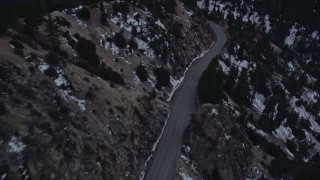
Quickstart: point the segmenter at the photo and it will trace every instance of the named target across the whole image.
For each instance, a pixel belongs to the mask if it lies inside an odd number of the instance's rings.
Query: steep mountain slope
[[[299,24],[301,17],[295,19],[294,12],[290,13],[283,17],[279,17],[275,14],[270,14],[260,9],[267,8],[263,5],[263,1],[244,1],[237,3],[230,1],[197,1],[197,5],[210,18],[224,22],[230,34],[230,41],[226,53],[215,59],[199,81],[198,94],[200,104],[208,103],[217,104],[213,107],[201,105],[195,114],[190,126],[185,133],[185,142],[182,154],[177,161],[182,165],[177,168],[177,177],[182,178],[188,176],[201,177],[208,179],[219,177],[226,179],[239,179],[251,178],[256,179],[272,177],[276,179],[317,179],[319,166],[320,121],[319,106],[319,39],[319,24]],[[287,1],[280,1],[287,6],[280,10],[291,8]],[[319,15],[315,10],[312,14],[314,19],[318,19]],[[302,9],[309,9],[310,4],[306,4]],[[240,158],[249,158],[245,160],[232,161]],[[317,7],[317,2],[313,1],[311,5]],[[243,149],[238,144],[242,144],[247,147]],[[239,138],[239,131],[241,136],[246,138]],[[249,142],[243,142],[248,138]],[[303,18],[311,17],[307,15]]]
[[[0,151],[3,157],[0,161],[0,179],[138,179],[146,168],[145,163],[155,147],[158,138],[169,113],[166,99],[168,98],[186,69],[196,57],[208,49],[211,45],[214,37],[204,18],[185,10],[180,2],[176,1],[173,11],[165,4],[160,4],[162,11],[158,12],[144,0],[135,5],[129,2],[107,1],[106,2],[52,12],[49,16],[19,18],[10,24],[0,39],[0,85],[0,120],[2,125],[0,131]]]

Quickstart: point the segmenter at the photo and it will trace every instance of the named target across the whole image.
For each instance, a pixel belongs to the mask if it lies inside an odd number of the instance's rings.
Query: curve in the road
[[[170,116],[159,143],[150,168],[145,177],[146,180],[168,180],[173,179],[175,168],[175,163],[176,155],[182,142],[183,131],[189,123],[191,118],[191,114],[195,111],[195,101],[197,90],[197,85],[201,75],[204,70],[206,69],[212,58],[219,54],[223,48],[226,42],[227,38],[221,27],[211,22],[210,21],[210,25],[214,31],[217,37],[216,42],[212,48],[201,58],[194,62],[186,74],[184,80],[175,94],[175,96],[172,101],[172,107]]]

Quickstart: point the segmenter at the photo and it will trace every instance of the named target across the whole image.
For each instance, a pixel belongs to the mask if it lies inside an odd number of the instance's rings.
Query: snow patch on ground
[[[222,70],[224,73],[224,74],[228,75],[230,70],[230,69],[223,61],[219,60],[219,64],[222,69]]]
[[[249,122],[248,121],[247,127],[252,129],[253,130],[257,131],[255,132],[257,133],[264,137],[267,137],[267,134],[263,131],[259,129],[257,129],[254,125]]]
[[[39,70],[43,73],[44,73],[44,71],[50,68],[50,65],[44,62],[40,62],[39,66],[38,67]]]
[[[265,97],[261,94],[257,92],[256,93],[254,97],[253,104],[253,105],[256,109],[257,110],[261,113],[262,113],[265,108],[265,103],[264,105],[265,101]]]
[[[201,1],[197,1],[197,7],[199,7],[201,9],[205,8],[204,2],[206,1],[202,0]]]
[[[228,55],[230,54],[226,53],[223,55],[224,59],[231,61],[230,62],[230,63],[236,66],[240,72],[241,72],[243,68],[247,69],[249,66],[249,62],[246,60],[239,61],[235,59],[237,58],[232,55]]]
[[[257,24],[259,25],[261,22],[260,21],[260,17],[258,13],[257,12],[253,12],[251,16],[250,15],[249,20],[252,22],[250,23]]]
[[[279,138],[285,141],[287,140],[291,140],[295,138],[290,127],[285,127],[284,124],[285,124],[287,120],[286,120],[282,122],[280,126],[271,133],[276,137]]]
[[[61,90],[60,88],[61,95],[66,101],[71,100],[75,101],[80,109],[83,111],[87,109],[85,107],[86,101],[84,100],[79,99],[72,95],[71,94],[71,90],[67,89],[67,90]],[[69,88],[67,87],[71,84],[68,81],[65,77],[64,72],[63,70],[59,68],[55,68],[55,69],[58,74],[58,76],[54,81],[57,87],[65,86],[63,87],[65,88]],[[49,65],[41,59],[39,59],[40,61],[38,68],[43,74],[44,72],[44,71],[50,68],[50,65]]]
[[[12,136],[10,142],[8,144],[9,149],[8,151],[12,153],[15,153],[20,154],[25,150],[26,146],[26,145],[15,136]]]
[[[181,154],[180,156],[180,160],[182,161],[191,168],[191,172],[190,173],[194,174],[198,174],[198,172],[195,167],[193,162],[187,157],[185,155]],[[188,174],[184,168],[180,168],[179,174],[183,180],[192,180],[194,179],[190,176]],[[188,151],[186,152],[190,151],[190,147],[188,145],[186,149],[184,145],[183,147]],[[189,147],[189,151],[188,149]]]
[[[83,111],[87,110],[86,109],[85,104],[86,106],[86,101],[84,100],[79,99],[74,96],[71,95],[69,91],[65,90],[62,90],[60,91],[62,96],[66,101],[71,100],[76,102],[79,108]]]
[[[304,92],[301,97],[302,99],[310,104],[313,104],[319,102],[316,100],[320,97],[319,96],[315,91],[308,90],[310,89],[305,89]]]
[[[167,32],[167,30],[161,21],[159,19],[154,23],[163,29]]]
[[[224,134],[224,135],[226,139],[227,140],[228,140],[232,137],[230,135]]]
[[[3,180],[5,180],[7,176],[6,172],[5,174],[2,175],[0,179]]]
[[[181,175],[182,180],[192,180],[194,179],[187,174],[183,172],[179,172],[180,177]]]
[[[151,60],[153,60],[155,56],[154,54],[154,50],[153,52],[152,48],[149,47],[148,43],[147,43],[142,40],[138,38],[135,38],[136,42],[138,45],[139,50],[141,49],[143,50],[143,54],[148,58]]]
[[[307,162],[310,161],[315,154],[319,153],[320,149],[320,144],[312,134],[304,130],[306,137],[307,141],[308,139],[309,144],[313,144],[314,145],[313,148],[313,152],[310,153],[312,154],[308,155],[310,156],[304,159],[306,163]]]
[[[151,86],[151,87],[155,87],[156,79],[156,77],[154,75],[150,74],[148,80],[148,81]]]
[[[114,55],[118,55],[120,51],[119,47],[118,47],[112,42],[106,41],[107,37],[108,37],[107,33],[103,34],[104,33],[100,33],[101,38],[100,41],[100,45],[102,48],[103,46],[105,50],[110,51],[112,51],[110,52]]]
[[[134,26],[138,33],[142,32],[142,27],[145,27],[147,24],[147,22],[141,18],[137,19],[134,18],[137,13],[134,13],[133,16],[127,15],[124,19],[125,16],[118,12],[119,13],[115,16],[111,18],[111,22],[112,22],[117,25],[119,25],[119,27],[128,31],[129,32],[131,32]],[[126,22],[125,20],[126,19]]]
[[[59,73],[58,78],[57,78],[54,80],[55,84],[59,87],[63,85],[66,86],[70,85],[69,84],[68,82],[63,75],[64,74],[57,72]]]
[[[78,22],[78,25],[84,28],[87,28],[87,24],[81,20],[77,17],[76,12],[83,8],[83,7],[84,6],[80,5],[77,7],[70,10],[75,14],[71,14],[75,17],[77,24]]]
[[[140,82],[140,80],[135,71],[133,71],[133,81],[135,84],[139,84]]]
[[[182,77],[178,80],[177,80],[170,76],[170,81],[173,87],[172,91],[169,93],[169,97],[168,97],[167,101],[170,101],[175,92],[181,83],[183,79]]]
[[[292,26],[290,30],[290,35],[285,38],[285,44],[289,46],[292,46],[294,43],[296,39],[297,31],[298,33],[297,24],[296,24]]]
[[[114,55],[118,55],[120,51],[119,47],[118,47],[112,42],[106,42],[104,46],[105,49],[111,51],[112,54]],[[103,46],[102,43],[101,46]]]
[[[291,71],[295,71],[295,68],[291,61],[287,63],[289,68]]]
[[[218,115],[218,112],[214,107],[211,112],[211,115]]]
[[[8,152],[13,153],[15,153],[17,159],[16,160],[17,164],[18,162],[18,169],[21,174],[21,177],[24,179],[29,179],[30,176],[29,176],[27,168],[25,167],[26,163],[25,164],[24,156],[23,152],[24,152],[27,146],[18,138],[16,136],[12,136],[11,139],[8,144]],[[6,174],[5,174],[1,176],[1,179],[4,179],[6,176]]]
[[[68,101],[68,99],[76,102],[78,106],[82,111],[86,110],[85,103],[86,105],[86,101],[84,100],[79,99],[72,95],[70,90],[62,90],[60,91],[63,98],[67,101]],[[58,67],[57,72],[59,74],[58,78],[57,78],[54,80],[55,84],[59,87],[63,86],[65,87],[69,87],[70,83],[65,79],[64,72],[60,69]]]
[[[266,33],[270,32],[271,28],[272,30],[270,20],[269,21],[270,16],[269,15],[265,15],[264,22],[265,20],[265,29],[266,27],[265,31]]]
[[[188,163],[191,161],[185,156],[186,155],[181,154],[180,158],[184,161]]]
[[[319,35],[319,31],[314,31],[311,35],[312,38],[316,40],[319,40],[320,39]]]
[[[227,101],[223,100],[223,105],[229,107],[231,110],[231,112],[234,117],[238,117],[240,114],[240,113],[237,109],[237,105],[228,95],[227,97]]]
[[[302,104],[299,108],[296,104],[296,100],[297,101],[299,100],[295,97],[293,97],[290,101],[291,106],[294,111],[297,112],[300,117],[305,119],[305,120],[309,121],[311,126],[310,125],[310,129],[314,131],[315,132],[320,133],[320,128],[319,124],[315,121],[315,117],[310,113],[306,111],[305,107]]]
[[[284,149],[288,155],[292,158],[294,158],[295,157],[293,153],[287,148],[284,148]]]
[[[242,61],[240,61],[238,65],[239,67],[244,68],[248,68],[249,63],[247,62],[249,61],[244,60]]]

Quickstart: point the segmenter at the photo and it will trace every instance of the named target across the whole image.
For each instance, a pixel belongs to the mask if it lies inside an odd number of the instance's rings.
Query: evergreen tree
[[[277,108],[277,100],[275,96],[273,96],[267,100],[265,108],[262,113],[260,118],[258,122],[258,128],[268,132],[271,132],[272,130],[272,123],[275,111],[276,111],[275,108]]]
[[[208,67],[203,73],[200,78],[198,85],[198,92],[199,98],[201,103],[206,103],[219,104],[221,103],[224,96],[223,91],[223,73],[221,70],[217,70],[218,64],[217,65],[218,60],[216,58],[211,61],[211,62]]]
[[[59,42],[58,38],[60,34],[59,31],[58,26],[53,20],[50,14],[48,15],[48,19],[45,26],[46,26],[45,32],[47,33],[47,36],[50,42],[52,47],[55,48],[57,45],[58,47]]]
[[[128,43],[132,49],[137,49],[138,48],[138,44],[136,42],[132,36]]]
[[[156,87],[157,89],[161,89],[164,86],[168,87],[170,84],[170,72],[164,68],[162,67],[158,67],[160,68],[156,68],[154,71],[157,81]]]
[[[131,32],[132,36],[136,37],[138,33],[136,27],[134,26],[133,25],[132,30]]]
[[[100,63],[98,55],[96,53],[96,48],[95,44],[91,41],[81,37],[78,37],[78,39],[77,50],[80,58],[86,61],[86,63],[90,63],[88,64],[95,68],[99,67]]]
[[[251,98],[249,85],[247,71],[246,69],[243,69],[239,77],[239,81],[236,86],[235,89],[234,97],[239,106],[250,106],[251,104]]]
[[[256,68],[251,75],[251,80],[250,78],[251,83],[256,90],[260,93],[266,97],[268,97],[270,94],[270,92],[267,86],[267,83],[266,83],[268,79],[267,76],[266,68],[262,66],[258,63]]]
[[[41,17],[43,14],[43,7],[41,7],[41,5],[40,1],[36,1],[36,4],[30,3],[28,3],[23,6],[24,8],[19,9],[20,11],[19,13],[21,17],[24,17],[25,26],[24,27],[24,32],[30,36],[31,38],[35,38],[36,32],[38,30],[38,26],[40,22]]]
[[[175,1],[169,0],[165,0],[163,1],[164,5],[164,9],[169,13],[174,14],[175,13],[175,9],[176,5]]]
[[[105,8],[103,2],[100,2],[100,21],[103,26],[107,26],[108,24],[107,18],[107,14],[105,10]]]
[[[239,73],[238,68],[233,65],[232,65],[230,69],[230,70],[227,81],[226,82],[225,87],[225,91],[230,95],[234,94],[233,93],[233,90],[236,84],[236,80],[238,76]]]
[[[88,8],[84,7],[82,8],[76,12],[77,17],[78,17],[86,21],[88,21],[90,19],[91,15],[91,14]]]
[[[220,174],[217,168],[214,168],[211,175],[213,177],[210,179],[215,180],[221,180]]]
[[[191,10],[195,10],[197,6],[197,0],[181,0],[182,3],[183,1],[184,6],[185,6]]]
[[[0,36],[5,32],[7,28],[9,23],[6,17],[1,12],[0,17]]]
[[[171,29],[170,30],[172,35],[176,38],[180,38],[182,35],[182,25],[178,22],[174,22],[174,23]]]

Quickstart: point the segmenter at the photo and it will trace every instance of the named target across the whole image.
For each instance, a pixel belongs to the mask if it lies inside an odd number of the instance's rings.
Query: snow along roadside
[[[151,153],[147,159],[144,166],[144,170],[142,171],[140,176],[139,179],[142,180],[143,180],[145,175],[145,171],[147,167],[148,163],[151,159],[153,155],[154,151],[155,151],[158,144],[159,143],[164,131],[168,121],[170,117],[171,112],[169,112],[169,115],[168,115],[164,125],[163,125],[161,133],[158,138],[154,144],[152,149],[151,152]]]
[[[171,101],[172,98],[176,91],[179,87],[181,83],[184,79],[186,74],[189,69],[193,64],[195,61],[201,58],[211,50],[213,46],[216,42],[215,41],[211,44],[210,48],[205,51],[203,52],[192,60],[191,64],[188,66],[184,72],[183,76],[178,80],[174,80],[173,78],[169,79],[174,82],[175,82],[173,86],[173,88],[171,92],[170,91],[169,96],[167,100],[166,100],[167,102]]]

